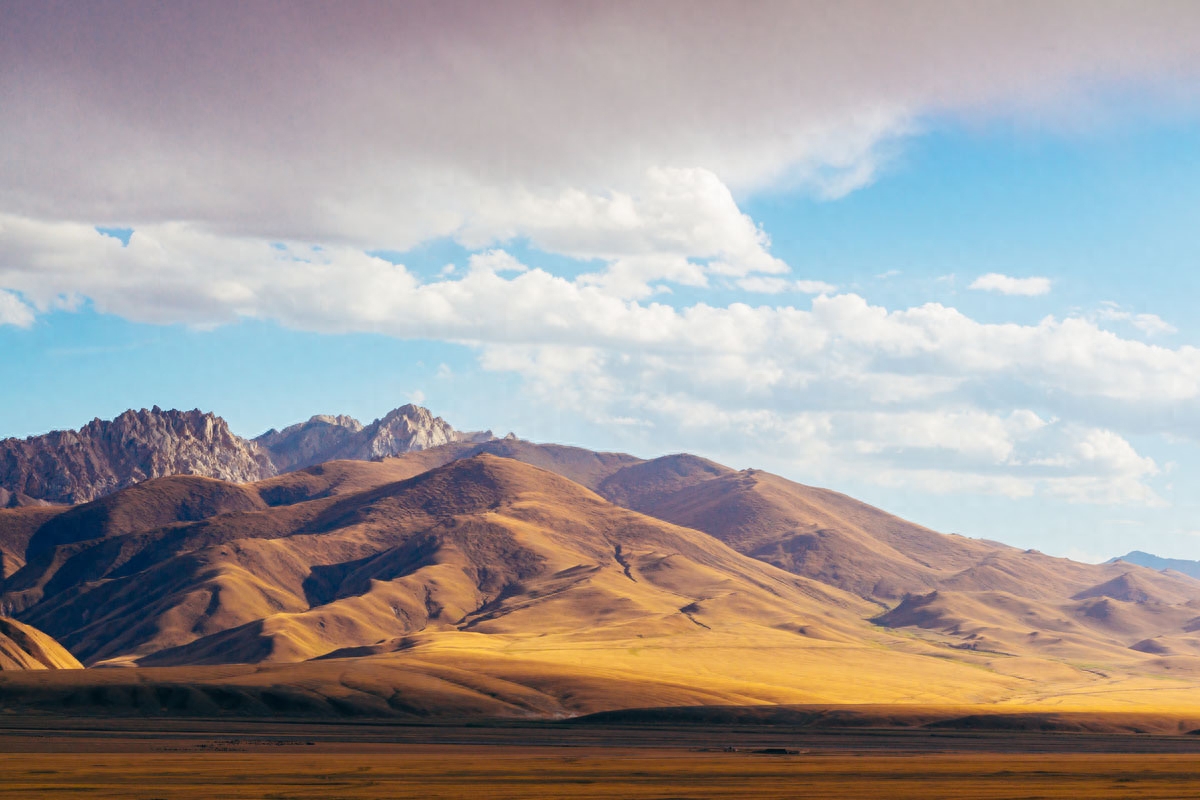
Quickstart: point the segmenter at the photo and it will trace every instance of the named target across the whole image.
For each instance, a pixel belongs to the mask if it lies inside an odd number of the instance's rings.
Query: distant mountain
[[[225,420],[211,413],[159,409],[128,410],[112,421],[94,420],[77,431],[57,431],[40,436],[0,440],[0,509],[44,503],[75,504],[93,500],[148,479],[174,475],[195,475],[238,483],[256,481],[309,465],[337,459],[377,459],[455,442],[483,442],[494,438],[490,432],[460,433],[424,408],[408,404],[365,426],[347,416],[317,416],[281,431],[271,430],[252,441],[233,434]]]
[[[1165,558],[1141,551],[1133,551],[1125,555],[1112,559],[1108,563],[1113,563],[1121,561],[1146,567],[1156,570],[1173,570],[1200,579],[1200,561],[1183,559]]]
[[[127,411],[111,421],[95,419],[77,431],[57,431],[37,437],[0,440],[0,487],[8,496],[8,504],[17,506],[28,499],[70,504],[90,501],[148,479],[175,474],[203,475],[233,482],[260,480],[276,473],[267,451],[233,434],[224,420],[212,414],[196,411],[164,411],[156,406],[151,410]]]
[[[353,417],[320,415],[279,431],[273,429],[254,439],[254,443],[267,450],[277,471],[281,473],[332,460],[376,460],[456,442],[476,443],[495,439],[491,431],[475,432],[459,432],[425,408],[408,404],[365,426]]]

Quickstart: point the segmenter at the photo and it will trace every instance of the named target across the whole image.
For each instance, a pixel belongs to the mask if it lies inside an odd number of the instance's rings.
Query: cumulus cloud
[[[804,307],[695,304],[678,308],[625,296],[584,275],[571,280],[525,265],[501,249],[473,254],[463,270],[424,282],[404,267],[350,248],[222,237],[177,224],[136,229],[126,245],[87,226],[0,217],[0,285],[19,291],[30,308],[46,310],[85,296],[97,310],[147,322],[185,322],[203,327],[251,317],[316,331],[371,331],[399,337],[446,339],[475,347],[485,369],[517,373],[543,399],[601,420],[616,420],[686,434],[692,448],[721,448],[729,439],[763,453],[785,447],[797,461],[931,487],[968,486],[1011,494],[1040,490],[1078,501],[1158,502],[1149,483],[1159,471],[1114,430],[1149,408],[1167,408],[1161,430],[1200,436],[1180,424],[1200,402],[1200,350],[1189,346],[1169,348],[1119,336],[1082,317],[1046,318],[1034,325],[984,323],[937,303],[890,311],[855,294],[817,295]]]
[[[34,311],[13,293],[0,290],[0,325],[10,325],[18,327],[29,327],[34,322]]]
[[[1018,278],[996,273],[987,273],[975,279],[970,285],[970,289],[996,292],[1008,295],[1029,296],[1035,296],[1044,295],[1050,292],[1052,283],[1050,279],[1045,277],[1036,277]]]
[[[1105,86],[1178,100],[1198,75],[1200,9],[1191,3],[1051,2],[763,2],[746,6],[715,2],[415,2],[402,4],[309,2],[185,5],[133,0],[90,6],[50,1],[5,4],[0,36],[0,120],[7,158],[0,160],[0,209],[25,217],[137,226],[186,221],[225,233],[403,250],[433,237],[458,236],[483,248],[512,235],[541,237],[559,248],[578,225],[558,229],[558,215],[593,216],[610,226],[652,170],[705,169],[738,194],[775,186],[805,187],[821,196],[838,197],[872,181],[895,147],[930,115],[1004,115],[1036,124],[1062,124],[1103,114]]]
[[[481,360],[486,369],[519,373],[536,396],[604,424],[615,417],[633,421],[669,446],[732,454],[754,453],[753,459],[785,464],[817,480],[839,482],[867,479],[881,485],[938,493],[973,492],[1020,498],[1043,494],[1078,504],[1164,506],[1164,501],[1152,483],[1162,472],[1154,459],[1138,454],[1130,442],[1111,430],[1042,416],[1026,408],[1006,413],[968,406],[953,396],[939,397],[919,408],[846,408],[840,401],[848,387],[824,382],[804,395],[804,408],[791,408],[780,399],[791,392],[741,394],[718,381],[689,385],[678,378],[685,368],[666,359],[611,354],[597,348],[537,347],[485,345]],[[750,364],[745,371],[725,374],[729,384],[752,379]],[[726,371],[735,365],[722,359]]]
[[[1150,313],[1137,313],[1123,309],[1117,304],[1107,300],[1096,313],[1096,317],[1101,320],[1126,323],[1149,337],[1173,334],[1177,332],[1177,328],[1157,315]]]
[[[213,325],[248,317],[276,320],[293,327],[499,343],[584,345],[619,349],[638,347],[651,354],[686,352],[756,364],[749,386],[797,386],[812,378],[858,380],[867,375],[926,376],[932,379],[1010,380],[1053,393],[1128,402],[1182,402],[1200,399],[1200,350],[1190,346],[1171,348],[1122,337],[1083,317],[1046,318],[1033,325],[980,322],[937,302],[892,311],[854,294],[818,295],[808,307],[697,304],[680,308],[627,298],[598,285],[590,274],[572,280],[524,265],[500,249],[471,255],[464,275],[423,282],[404,267],[348,247],[322,247],[219,236],[176,223],[134,230],[127,246],[84,225],[40,222],[0,215],[0,286],[19,292],[34,309],[44,310],[83,296],[100,310],[140,321]]]

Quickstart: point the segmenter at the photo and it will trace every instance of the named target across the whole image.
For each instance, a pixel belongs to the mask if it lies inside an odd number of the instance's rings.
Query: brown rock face
[[[30,438],[0,440],[0,508],[34,505],[44,502],[72,504],[88,502],[151,478],[179,475],[202,476],[235,483],[249,482],[336,459],[373,460],[452,443],[486,442],[496,438],[489,432],[460,432],[424,408],[408,404],[365,426],[349,416],[320,415],[280,431],[272,430],[251,441],[233,434],[223,418],[199,411],[129,410],[110,422],[97,419],[77,431],[58,431]]]
[[[112,421],[93,420],[78,431],[57,431],[41,436],[0,441],[0,484],[9,494],[59,503],[83,503],[151,478],[180,474],[211,477],[233,482],[254,481],[277,473],[266,450],[233,434],[221,417],[198,411],[164,411],[158,408],[127,411]]]
[[[365,426],[351,417],[320,415],[280,431],[269,431],[253,441],[268,450],[279,472],[285,472],[333,460],[375,460],[452,443],[472,443],[489,441],[495,438],[491,432],[460,432],[425,408],[410,404],[389,412],[386,416]]]

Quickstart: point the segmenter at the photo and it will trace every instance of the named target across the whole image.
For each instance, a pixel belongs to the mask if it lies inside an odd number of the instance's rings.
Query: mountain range
[[[638,706],[786,703],[921,703],[1123,708],[1200,707],[1200,580],[1123,561],[1094,566],[922,527],[830,490],[807,486],[758,470],[737,470],[685,453],[651,459],[481,434],[460,434],[422,408],[405,407],[366,427],[342,418],[321,418],[241,443],[269,457],[252,481],[184,474],[145,479],[74,505],[28,504],[0,511],[0,612],[54,638],[88,667],[131,668],[42,672],[0,680],[0,701],[26,703],[115,703],[166,714],[177,697],[192,713],[353,713],[400,716],[560,716]]]
[[[1200,561],[1183,559],[1165,558],[1142,551],[1132,551],[1126,555],[1111,559],[1110,563],[1123,562],[1139,565],[1160,571],[1167,570],[1172,570],[1200,580]]]
[[[366,425],[348,416],[319,415],[281,430],[272,429],[249,441],[231,432],[225,420],[211,413],[159,409],[129,410],[110,421],[96,419],[76,431],[57,431],[29,438],[0,440],[0,508],[47,502],[70,504],[89,501],[148,479],[173,475],[195,475],[235,482],[253,481],[333,459],[376,459],[453,442],[491,440],[491,432],[461,433],[426,409],[408,404]]]

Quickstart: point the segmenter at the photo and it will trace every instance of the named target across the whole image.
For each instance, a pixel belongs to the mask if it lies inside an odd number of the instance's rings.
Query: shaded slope
[[[401,481],[357,491],[348,490],[367,482],[356,465],[336,463],[287,479],[299,495],[320,497],[271,508],[260,498],[284,487],[279,478],[258,486],[235,487],[190,478],[153,481],[52,518],[32,538],[37,556],[4,583],[1,601],[16,606],[24,618],[51,631],[88,661],[143,659],[152,664],[305,659],[334,650],[396,640],[427,629],[499,633],[591,631],[636,624],[643,633],[709,630],[724,624],[787,625],[817,637],[854,638],[867,608],[855,599],[736,554],[708,536],[621,509],[566,478],[511,460],[482,453]],[[396,462],[367,465],[375,478],[404,471]],[[203,513],[211,515],[196,521],[169,521]]]
[[[40,527],[53,518],[66,510],[65,506],[42,506],[4,509],[0,509],[0,579],[7,578],[25,564],[25,559],[30,540]],[[0,615],[5,611],[0,608]]]
[[[1168,574],[1156,574],[1149,570],[1136,570],[1127,568],[1117,576],[1076,593],[1073,599],[1081,600],[1102,597],[1138,604],[1167,605],[1181,605],[1198,598],[1197,587],[1194,580],[1181,576],[1172,576]]]
[[[840,702],[989,702],[1093,693],[1132,698],[1169,688],[1184,700],[1200,669],[1191,633],[1200,628],[1200,582],[1123,565],[1094,566],[927,530],[845,497],[756,471],[736,472],[686,454],[651,460],[508,440],[454,443],[376,462],[336,461],[241,487],[188,478],[149,482],[89,507],[0,511],[0,541],[45,544],[0,586],[0,603],[61,640],[88,663],[162,665],[165,682],[195,675],[231,687],[196,666],[255,661],[298,692],[287,702],[338,705],[327,698],[353,694],[338,680],[381,681],[360,706],[419,707],[414,691],[456,707],[491,708],[501,695],[506,713],[557,714],[620,707],[635,695],[655,706],[654,692],[681,703]],[[271,704],[269,686],[231,688],[245,703]],[[559,473],[569,472],[607,496],[666,518],[622,508]],[[699,526],[756,556],[741,555],[713,536],[668,520]],[[355,668],[293,664],[308,658]],[[456,689],[434,689],[453,670]],[[205,704],[225,691],[211,683]],[[121,697],[143,696],[122,683]]]
[[[308,467],[255,483],[253,488],[268,507],[290,505],[307,501],[363,491],[410,478],[455,459],[441,456],[458,451],[458,446],[449,451],[439,448],[375,462],[348,460],[333,461]]]
[[[532,635],[586,631],[592,635],[634,624],[643,635],[714,628],[731,616],[743,624],[802,624],[807,613],[814,634],[825,627],[831,637],[856,626],[862,610],[854,599],[783,574],[738,555],[705,536],[616,508],[577,484],[529,466],[485,454],[456,462],[407,481],[339,499],[308,524],[309,535],[352,537],[374,553],[321,570],[325,582],[309,610],[272,615],[260,621],[145,658],[144,663],[192,663],[219,660],[297,660],[344,648],[396,641],[425,630]]]
[[[1123,600],[1177,604],[1200,601],[1200,583],[1182,576],[1115,564],[1092,565],[1051,557],[1034,550],[1024,551],[995,542],[939,533],[891,515],[838,492],[806,486],[755,469],[735,472],[694,457],[674,456],[635,465],[615,473],[601,487],[614,499],[650,515],[709,533],[739,551],[791,571],[891,606],[910,593],[926,593],[937,588],[957,592],[1004,592],[1041,601],[1083,599],[1090,592]],[[629,489],[618,482],[627,474]]]
[[[538,444],[510,437],[480,442],[456,442],[414,451],[376,461],[340,460],[315,465],[258,482],[254,486],[268,505],[280,505],[359,491],[406,479],[453,462],[486,453],[522,462],[554,473],[594,490],[609,476],[626,466],[644,463],[640,458],[618,453],[599,453],[580,448],[550,444]]]
[[[605,477],[596,488],[599,493],[616,504],[641,511],[646,511],[655,507],[673,494],[713,478],[731,474],[732,470],[714,462],[688,454],[674,454],[623,466]]]
[[[57,515],[39,528],[29,541],[26,557],[33,557],[56,546],[87,539],[122,535],[155,528],[174,523],[206,519],[221,514],[259,509],[265,505],[254,489],[209,478],[184,476],[175,476],[144,482],[115,495],[108,496]]]
[[[1079,676],[1069,662],[1104,662],[1130,669],[1191,669],[1178,660],[1150,666],[1140,654],[1195,657],[1200,649],[1192,631],[1199,629],[1200,583],[1173,571],[1160,573],[1123,564],[1088,565],[990,542],[934,532],[835,492],[805,486],[756,470],[736,472],[691,456],[671,456],[626,467],[608,478],[600,487],[610,498],[657,517],[706,531],[744,553],[784,569],[845,590],[895,610],[874,620],[882,626],[914,632],[937,645],[958,650],[1001,654],[1013,660],[999,669],[1064,677]],[[1019,659],[1036,659],[1024,667]]]

